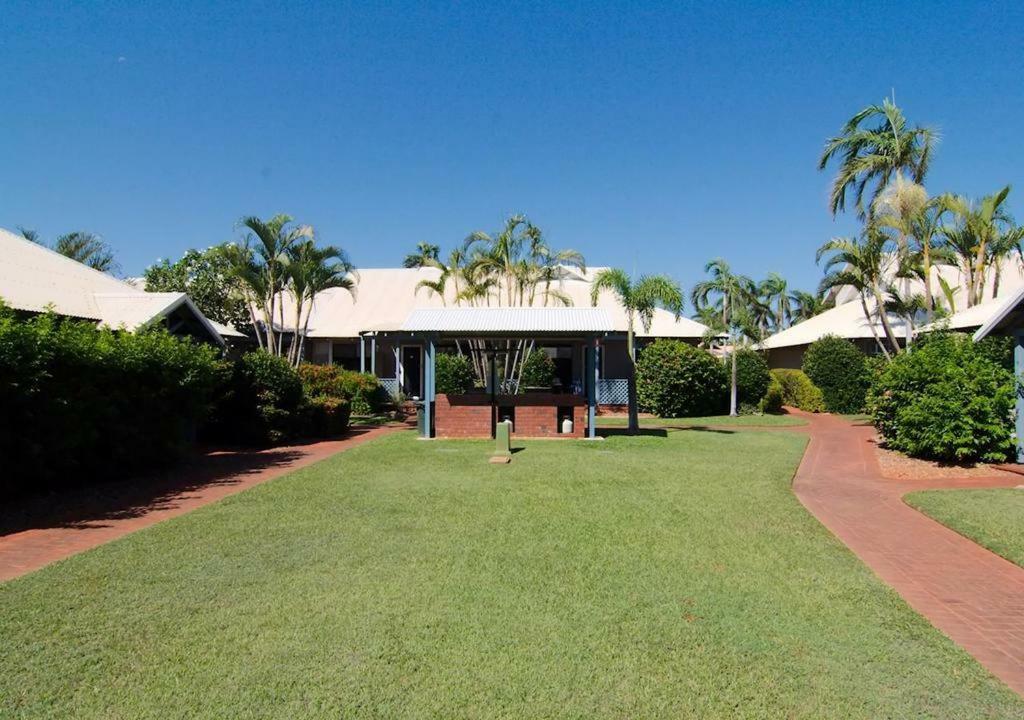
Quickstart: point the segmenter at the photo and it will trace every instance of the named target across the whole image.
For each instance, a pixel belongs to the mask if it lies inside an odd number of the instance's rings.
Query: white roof
[[[988,300],[972,307],[963,310],[924,326],[920,328],[920,332],[927,332],[938,329],[944,328],[952,330],[966,330],[980,328],[999,310],[1007,300],[1007,296]]]
[[[990,312],[989,316],[974,334],[973,338],[976,342],[995,332],[1001,333],[1011,329],[1020,329],[1024,324],[1024,320],[1021,316],[1020,307],[1024,300],[1024,286],[1000,301]]]
[[[464,308],[419,309],[411,312],[400,330],[411,332],[435,332],[492,334],[505,332],[524,333],[571,333],[610,332],[614,330],[610,317],[604,309],[591,307],[508,307],[500,308],[472,307]]]
[[[345,290],[334,288],[317,296],[310,319],[308,336],[314,338],[354,338],[365,332],[400,330],[413,310],[424,309],[455,308],[453,283],[449,281],[444,299],[425,288],[415,289],[421,281],[436,281],[440,276],[440,270],[429,268],[362,269],[358,270],[355,298]],[[649,331],[645,331],[638,320],[635,329],[638,337],[702,338],[709,328],[701,323],[681,316],[677,321],[669,311],[657,309]],[[591,307],[589,279],[601,268],[593,268],[583,277],[571,275],[552,285],[571,299],[573,308]],[[610,291],[604,290],[599,296],[597,307],[604,309],[611,321],[613,332],[624,333],[627,328],[627,315]],[[284,296],[286,326],[294,314],[291,298]],[[534,306],[544,306],[539,289]],[[547,307],[559,305],[551,299]]]
[[[809,344],[827,335],[832,335],[852,339],[873,337],[871,325],[865,317],[861,303],[857,300],[845,303],[794,325],[768,338],[760,344],[763,349],[772,349]],[[906,330],[905,320],[892,314],[888,314],[890,324],[895,334],[901,338],[905,336]],[[868,309],[874,319],[875,329],[880,337],[884,337],[884,329],[876,317],[874,299],[869,299]]]
[[[212,336],[219,340],[219,333],[183,293],[146,293],[112,276],[94,269],[8,231],[0,228],[0,299],[11,308],[33,312],[43,312],[49,309],[62,315],[96,321],[100,325],[132,331],[161,318],[185,304],[207,328]]]

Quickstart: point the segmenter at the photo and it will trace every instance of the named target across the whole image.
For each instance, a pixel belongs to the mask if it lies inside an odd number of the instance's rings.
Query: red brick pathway
[[[211,452],[164,477],[113,485],[92,496],[86,493],[72,494],[73,499],[68,508],[57,511],[30,509],[25,517],[4,517],[0,535],[0,582],[26,574],[49,564],[121,537],[129,533],[190,511],[399,429],[405,426],[387,426],[370,429],[356,429],[343,439],[262,450],[231,452]]]
[[[793,482],[794,491],[802,503],[828,528],[916,610],[1013,689],[1024,696],[1024,569],[1003,559],[906,505],[901,498],[910,491],[939,488],[1015,486],[1021,482],[1018,476],[1006,474],[999,477],[924,481],[892,481],[881,477],[873,445],[874,435],[872,427],[856,426],[838,416],[809,416],[810,444]]]

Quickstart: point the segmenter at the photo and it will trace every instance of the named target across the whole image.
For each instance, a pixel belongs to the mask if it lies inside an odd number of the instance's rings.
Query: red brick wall
[[[577,396],[561,394],[539,393],[500,397],[498,403],[500,407],[514,406],[515,421],[513,428],[513,437],[524,437],[581,438],[585,436],[586,410],[585,401]],[[491,434],[491,410],[489,395],[481,394],[450,396],[442,394],[436,395],[435,416],[435,435],[439,438],[489,438]],[[572,435],[559,433],[558,408],[572,406],[574,427]]]

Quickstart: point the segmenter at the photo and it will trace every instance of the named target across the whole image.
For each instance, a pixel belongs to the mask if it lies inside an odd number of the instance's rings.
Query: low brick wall
[[[497,401],[500,410],[511,408],[514,415],[513,437],[528,438],[583,438],[586,432],[586,400],[578,395],[547,393],[528,393],[519,395],[498,396]],[[462,395],[450,395],[440,394],[436,396],[434,423],[436,438],[491,438],[491,397],[484,393]],[[573,434],[561,434],[558,417],[559,408],[571,408],[573,423]]]

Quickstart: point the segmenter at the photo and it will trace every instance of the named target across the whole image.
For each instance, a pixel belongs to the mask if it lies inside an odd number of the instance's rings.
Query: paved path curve
[[[1022,478],[1005,473],[1000,477],[921,481],[888,480],[883,477],[878,464],[872,427],[855,425],[837,416],[799,414],[807,416],[810,424],[802,429],[810,434],[810,444],[795,477],[792,488],[803,505],[916,610],[1013,689],[1024,696],[1024,569],[998,556],[906,505],[901,498],[908,492],[938,488],[1015,486]]]
[[[168,473],[171,477],[141,502],[99,503],[100,507],[77,507],[63,517],[30,519],[24,523],[29,528],[0,536],[0,582],[12,579],[172,517],[180,515],[256,485],[278,477],[385,434],[408,427],[402,425],[353,430],[345,438],[293,446],[238,452],[211,452],[184,467]],[[88,505],[91,498],[83,496],[84,504]]]

